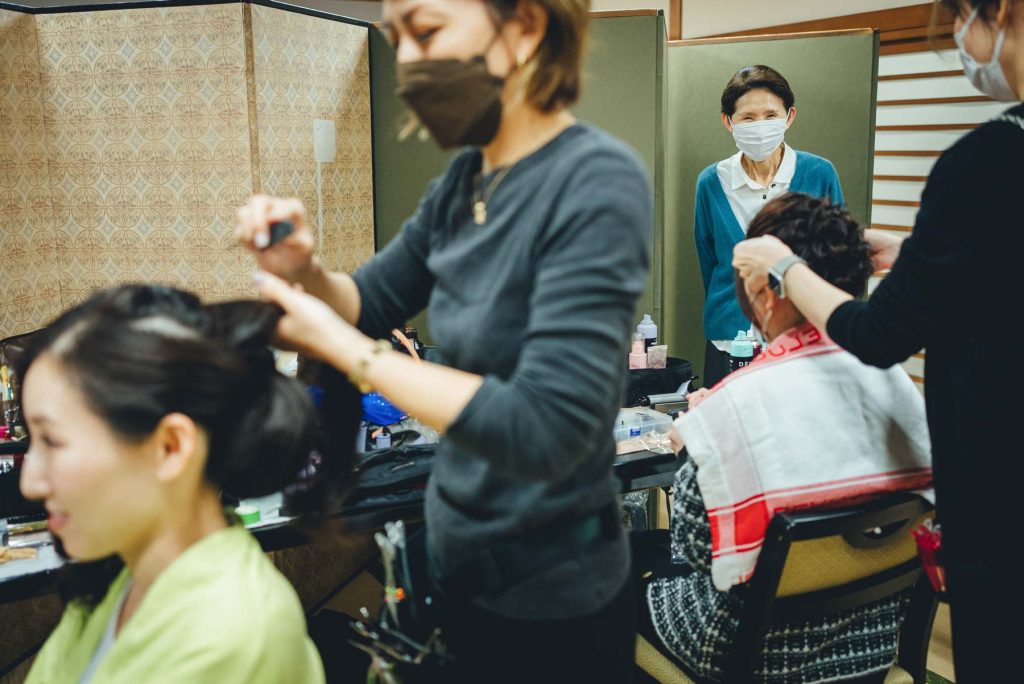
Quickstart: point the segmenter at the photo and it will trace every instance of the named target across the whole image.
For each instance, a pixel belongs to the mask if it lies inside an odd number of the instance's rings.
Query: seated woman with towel
[[[675,422],[689,457],[676,475],[670,535],[671,555],[655,531],[634,538],[635,573],[647,575],[641,633],[658,648],[682,662],[695,675],[720,681],[741,614],[747,581],[751,578],[769,521],[776,511],[825,506],[893,491],[928,487],[931,481],[930,450],[923,398],[900,367],[883,370],[866,366],[805,321],[792,304],[771,287],[747,293],[738,279],[736,289],[742,310],[766,337],[766,348],[752,364],[728,376]],[[763,681],[807,682],[832,681],[884,672],[893,662],[905,599],[897,596],[820,621],[775,625],[767,633],[757,667]],[[862,230],[845,210],[825,200],[791,192],[766,205],[749,226],[748,237],[774,235],[792,248],[817,274],[856,297],[864,292],[872,267]]]

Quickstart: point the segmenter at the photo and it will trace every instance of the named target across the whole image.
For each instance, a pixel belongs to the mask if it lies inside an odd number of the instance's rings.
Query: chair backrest
[[[923,576],[909,528],[931,513],[932,505],[914,493],[902,492],[888,495],[865,504],[838,509],[778,513],[771,521],[745,601],[733,652],[727,666],[726,681],[739,682],[751,680],[763,636],[771,624],[814,619],[872,603],[912,586]]]
[[[33,336],[40,332],[38,329],[27,333],[24,333],[0,339],[0,364],[7,365],[12,365],[17,354],[22,352]]]

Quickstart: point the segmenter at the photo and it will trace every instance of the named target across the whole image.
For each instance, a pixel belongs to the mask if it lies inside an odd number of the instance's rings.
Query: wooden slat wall
[[[941,42],[947,49],[935,50],[936,43],[924,34],[918,39],[900,41],[898,50],[884,51],[879,60],[878,104],[876,126],[872,219],[873,227],[906,236],[912,230],[927,176],[941,153],[975,127],[1005,109],[1005,105],[980,95],[964,77],[957,50],[946,41]],[[918,385],[923,386],[925,374],[925,354],[923,350],[904,363],[904,367]],[[881,279],[882,275],[872,279],[872,291]],[[941,27],[947,34],[952,27]]]

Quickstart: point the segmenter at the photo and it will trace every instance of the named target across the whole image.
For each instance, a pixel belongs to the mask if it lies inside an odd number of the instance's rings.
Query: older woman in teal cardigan
[[[707,342],[705,356],[705,386],[712,387],[729,372],[730,342],[740,330],[748,330],[752,324],[741,311],[735,295],[732,257],[734,245],[745,238],[747,226],[761,208],[773,199],[787,192],[799,192],[819,197],[828,197],[835,203],[844,204],[839,178],[831,162],[813,154],[795,150],[784,141],[785,134],[796,116],[795,97],[786,79],[772,68],[762,65],[745,66],[731,78],[722,94],[722,118],[725,128],[734,136],[739,152],[704,169],[697,181],[694,233],[705,292],[703,326]]]

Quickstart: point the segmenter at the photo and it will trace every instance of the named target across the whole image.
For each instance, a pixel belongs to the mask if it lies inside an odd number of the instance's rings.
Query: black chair
[[[897,662],[884,678],[885,684],[924,684],[928,645],[937,599],[921,567],[909,528],[931,513],[932,505],[914,493],[896,493],[860,506],[832,510],[777,513],[770,523],[746,599],[732,653],[726,666],[724,682],[754,682],[754,671],[763,636],[771,624],[818,618],[871,603],[913,587],[911,603],[901,630]],[[686,671],[681,663],[665,655],[638,634],[636,663],[648,679],[667,684],[691,684],[703,681]]]

